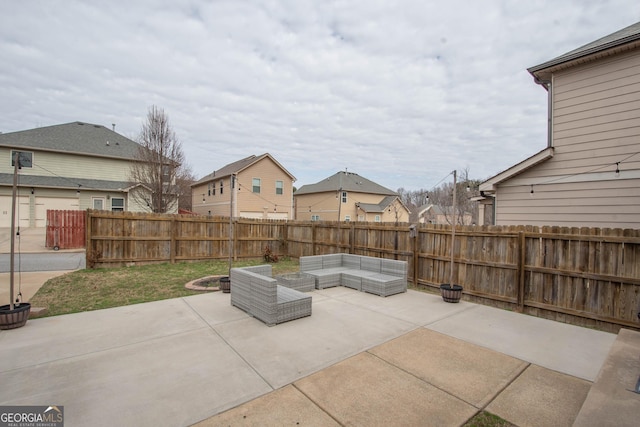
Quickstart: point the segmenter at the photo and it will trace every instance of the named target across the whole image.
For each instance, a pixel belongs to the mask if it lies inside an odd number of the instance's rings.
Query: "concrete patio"
[[[448,304],[435,295],[413,291],[385,298],[340,287],[313,292],[313,316],[269,328],[230,305],[229,294],[214,293],[29,321],[24,328],[0,332],[0,405],[64,405],[66,426],[186,426],[202,422],[202,426],[227,425],[461,425],[483,408],[520,426],[572,426],[617,336],[470,303]]]

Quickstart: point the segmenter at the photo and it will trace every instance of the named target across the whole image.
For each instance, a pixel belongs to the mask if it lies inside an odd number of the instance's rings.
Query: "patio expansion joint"
[[[290,384],[306,398],[329,417],[335,421],[338,425],[343,426],[345,425],[332,415],[330,411],[323,407],[320,403],[313,399],[313,397],[304,392],[304,391],[297,386],[296,382],[294,382]]]
[[[156,341],[163,340],[168,338],[191,333],[195,331],[207,329],[204,325],[200,327],[172,333],[141,340],[129,342],[125,344],[115,345],[91,351],[69,355],[67,356],[55,358],[48,360],[7,370],[0,370],[0,373],[5,373],[18,372],[22,370],[45,366],[52,363],[55,363],[93,355],[126,348]]]
[[[438,318],[430,321],[421,325],[424,327],[428,327],[436,324],[440,322],[456,316],[462,313],[464,313],[471,310],[477,309],[478,305],[471,305],[467,307],[465,307],[461,310],[449,313]],[[448,304],[450,303],[445,303]]]
[[[467,401],[445,389],[424,379],[417,376],[413,373],[384,359],[377,355],[372,353],[367,350],[367,354],[372,356],[384,363],[412,377],[421,382],[428,384],[438,390],[460,401],[468,404],[473,407],[478,408],[472,403]]]
[[[327,295],[323,295],[325,298],[352,306],[360,309],[364,309],[369,311],[373,313],[379,314],[390,318],[396,320],[409,324],[416,326],[407,332],[409,332],[425,325],[421,323],[417,323],[413,322],[401,317],[395,316],[387,312],[375,309],[369,306],[354,303],[342,298],[338,297],[334,297]],[[388,297],[379,297],[382,298],[391,298],[394,296],[392,295]],[[322,301],[318,302],[322,304]]]
[[[518,373],[500,389],[496,392],[492,398],[484,405],[480,408],[477,408],[481,411],[483,411],[497,398],[508,388],[526,372],[533,364],[529,362],[523,361],[525,363]]]
[[[181,299],[194,314],[202,320],[206,324],[203,328],[207,328],[211,331],[230,348],[230,350],[246,364],[249,368],[252,371],[270,387],[272,392],[277,388],[267,380],[248,360],[231,345],[215,328],[215,327],[207,322],[198,311],[193,308],[185,298],[181,298]]]
[[[495,393],[491,399],[487,401],[485,405],[478,406],[472,402],[470,402],[451,392],[418,376],[411,372],[401,367],[396,365],[381,357],[369,351],[370,349],[365,352],[386,364],[405,373],[421,382],[426,383],[438,390],[450,396],[475,408],[478,409],[478,413],[483,411],[501,394],[527,370],[532,364],[526,361],[518,373],[509,381]]]

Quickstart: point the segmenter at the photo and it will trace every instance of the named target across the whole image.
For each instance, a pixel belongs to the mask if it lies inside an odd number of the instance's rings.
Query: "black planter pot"
[[[226,276],[219,278],[220,288],[223,293],[230,293],[230,277]]]
[[[18,328],[24,326],[28,319],[31,307],[30,303],[21,303],[18,307],[14,306],[13,310],[10,309],[10,305],[6,305],[0,306],[0,330],[6,330]]]
[[[459,303],[462,293],[463,287],[459,285],[442,284],[440,285],[441,293],[442,297],[445,302],[454,303]]]

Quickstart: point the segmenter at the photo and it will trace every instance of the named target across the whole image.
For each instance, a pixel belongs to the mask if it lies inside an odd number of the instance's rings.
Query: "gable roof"
[[[429,214],[436,216],[444,215],[445,216],[449,214],[453,209],[453,205],[444,206],[432,204],[427,204],[420,207],[418,211],[418,217],[422,217]],[[465,211],[462,215],[473,215],[469,212]]]
[[[387,208],[397,199],[399,200],[402,205],[406,208],[398,196],[385,196],[378,204],[366,203],[357,203],[357,206],[364,211],[368,213],[376,213],[383,212]]]
[[[298,195],[337,191],[341,190],[343,191],[365,193],[393,196],[397,196],[397,193],[393,191],[352,172],[341,171],[325,179],[314,184],[304,185],[294,193],[294,196]]]
[[[297,179],[268,153],[265,153],[259,156],[253,155],[228,164],[206,176],[191,185],[192,187],[204,183],[217,179],[227,177],[233,174],[236,174],[265,158],[269,158],[271,160],[295,181]]]
[[[0,134],[0,146],[11,148],[21,148],[44,151],[82,154],[92,156],[114,158],[131,160],[136,158],[140,145],[133,141],[103,126],[81,122],[73,122],[65,124],[44,127],[21,131]]]
[[[434,215],[445,215],[444,211],[441,206],[432,204],[425,204],[418,209],[418,216],[421,216],[428,212],[432,213]]]
[[[640,45],[640,21],[620,30],[573,50],[541,64],[528,68],[528,70],[533,76],[539,80],[548,80],[550,73],[547,69],[558,67],[562,65],[568,66],[568,63],[583,62],[597,58],[609,50],[617,51]],[[607,52],[608,55],[613,52]]]
[[[497,185],[520,174],[529,169],[553,157],[554,153],[554,147],[548,147],[513,166],[495,175],[480,183],[479,189],[482,193],[486,192],[491,193],[495,192]]]

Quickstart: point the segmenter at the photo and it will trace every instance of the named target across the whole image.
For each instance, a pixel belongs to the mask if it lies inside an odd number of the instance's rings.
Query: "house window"
[[[220,183],[220,195],[224,194],[223,193],[223,180],[221,180]]]
[[[375,222],[381,222],[381,218],[380,215],[375,215]]]
[[[283,181],[276,181],[276,195],[282,195],[283,193],[283,188],[284,186]]]
[[[345,215],[345,222],[350,222],[350,215]]]
[[[320,220],[320,216],[318,215],[312,215],[311,217],[311,221],[318,221]]]
[[[13,167],[16,165],[14,164],[15,156],[16,152],[19,153],[19,166],[23,168],[32,168],[32,162],[33,152],[13,151],[11,153],[11,166]]]
[[[216,192],[215,185],[214,183],[209,183],[210,188],[210,192],[212,196],[215,196]]]
[[[261,180],[260,178],[253,178],[252,181],[252,192],[260,194]]]
[[[124,199],[122,198],[112,198],[111,201],[112,211],[115,211],[120,212],[124,211]]]
[[[208,194],[209,196],[213,195],[211,193],[211,183],[209,183],[208,186]]]
[[[341,195],[342,203],[347,203],[347,192],[345,191],[346,192],[342,192]]]
[[[92,202],[93,208],[93,209],[98,210],[103,210],[104,208],[105,200],[102,198],[93,198]]]

